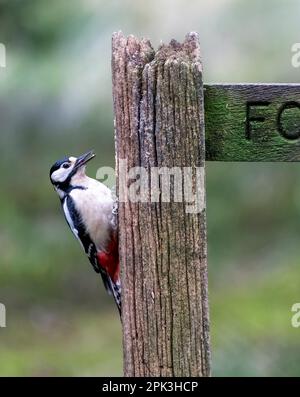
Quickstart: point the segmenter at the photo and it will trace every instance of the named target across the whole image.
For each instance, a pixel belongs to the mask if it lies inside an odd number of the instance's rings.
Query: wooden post
[[[148,40],[139,40],[132,36],[125,38],[122,33],[113,34],[112,47],[113,92],[115,119],[116,157],[119,200],[119,242],[122,288],[122,311],[124,358],[124,372],[126,376],[210,376],[209,320],[208,313],[206,223],[204,174],[205,154],[202,70],[198,38],[195,33],[188,34],[183,44],[173,41],[168,45],[163,45],[155,52]],[[168,192],[163,191],[167,185],[171,189],[171,199],[168,203]],[[131,169],[138,166],[144,167],[138,171],[140,178],[135,177],[137,169]],[[191,193],[197,205],[190,203]],[[160,188],[153,188],[158,180]]]

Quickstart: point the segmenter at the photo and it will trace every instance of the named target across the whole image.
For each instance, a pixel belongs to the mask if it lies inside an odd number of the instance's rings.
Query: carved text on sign
[[[298,114],[298,120],[300,120],[300,103],[295,101],[291,101],[281,104],[278,108],[276,114],[273,114],[274,120],[278,133],[284,138],[290,140],[295,140],[300,138],[300,123],[296,122],[289,126],[287,120],[292,118],[293,115],[297,116],[295,113],[299,113]],[[270,116],[262,111],[272,103],[268,101],[250,101],[246,103],[246,116],[245,131],[246,139],[251,140],[252,134],[252,123],[264,123]]]

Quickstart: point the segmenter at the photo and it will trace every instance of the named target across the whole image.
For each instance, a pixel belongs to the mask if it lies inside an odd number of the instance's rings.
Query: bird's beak
[[[95,153],[94,155],[93,151],[90,151],[78,157],[75,164],[75,168],[77,169],[84,165],[93,158],[95,157]]]

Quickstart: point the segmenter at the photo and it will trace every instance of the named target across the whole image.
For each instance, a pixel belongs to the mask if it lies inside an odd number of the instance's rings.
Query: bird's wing
[[[95,245],[86,231],[84,227],[80,221],[80,218],[78,214],[72,198],[68,195],[63,202],[63,209],[66,220],[72,232],[80,243],[83,249],[87,255],[91,264],[96,272],[99,273],[100,271],[97,260],[97,250]]]
[[[121,309],[121,292],[119,276],[119,268],[118,243],[113,230],[111,241],[106,251],[98,251],[95,245],[86,231],[80,220],[72,198],[68,195],[63,202],[63,209],[66,220],[72,232],[79,241],[95,271],[101,275],[105,287],[108,292],[113,295],[120,312]],[[76,224],[74,220],[78,220]]]

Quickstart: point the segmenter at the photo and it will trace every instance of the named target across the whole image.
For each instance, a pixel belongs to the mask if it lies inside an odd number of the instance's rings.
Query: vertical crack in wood
[[[148,40],[139,40],[132,36],[125,37],[120,32],[113,35],[112,48],[113,96],[114,101],[117,174],[119,178],[117,188],[120,193],[120,175],[137,166],[144,167],[147,172],[140,180],[148,190],[145,202],[119,202],[119,220],[120,258],[122,270],[122,309],[124,360],[124,373],[128,376],[210,376],[210,359],[206,248],[206,219],[205,206],[197,213],[188,213],[190,202],[175,200],[176,186],[184,195],[189,180],[184,178],[186,167],[190,167],[193,194],[199,193],[199,197],[205,196],[204,167],[205,154],[204,139],[204,119],[202,74],[198,36],[194,33],[188,34],[182,44],[172,40],[169,45],[162,44],[155,53]],[[152,175],[153,167],[163,167],[171,173],[176,172],[170,179],[171,202],[163,202],[162,190],[166,181],[163,176]],[[151,194],[155,195],[152,188],[155,181],[159,182],[158,202],[150,202]],[[202,167],[202,179],[199,187],[196,173],[197,167]],[[122,169],[124,158],[127,162],[126,170]],[[175,179],[179,168],[181,180]],[[127,181],[128,188],[132,181]]]

